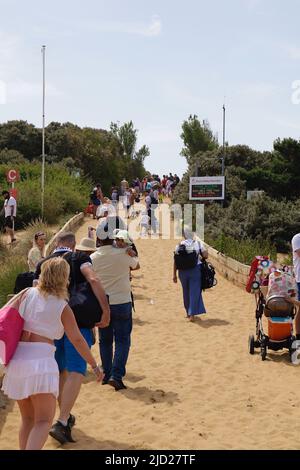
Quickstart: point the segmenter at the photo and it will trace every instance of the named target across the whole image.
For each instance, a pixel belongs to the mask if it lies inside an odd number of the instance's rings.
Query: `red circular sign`
[[[20,178],[19,172],[16,170],[12,169],[8,171],[6,175],[7,179],[7,183],[8,182],[12,183],[18,181]]]

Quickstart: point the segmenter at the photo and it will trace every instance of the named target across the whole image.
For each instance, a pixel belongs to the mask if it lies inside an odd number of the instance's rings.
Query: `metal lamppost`
[[[225,124],[226,114],[225,103],[223,106],[223,147],[222,164],[222,176],[226,175],[225,174]]]
[[[41,206],[42,216],[43,218],[44,212],[44,203],[45,181],[45,60],[46,46],[44,45],[42,46],[43,64],[43,95],[42,126],[42,168],[41,185],[42,201]]]
[[[224,178],[225,174],[225,127],[226,113],[225,104],[223,104],[223,142],[222,157],[221,162],[222,160],[222,175]],[[224,207],[224,205],[225,199],[221,202],[222,207]],[[224,193],[224,198],[225,198],[225,194]]]

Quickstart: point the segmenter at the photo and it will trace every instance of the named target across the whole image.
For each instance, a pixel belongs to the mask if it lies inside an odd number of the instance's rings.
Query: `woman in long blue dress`
[[[179,244],[186,246],[186,251],[191,252],[195,250],[198,256],[198,261],[196,267],[189,269],[177,269],[174,260],[174,266],[173,279],[174,283],[177,283],[177,270],[183,291],[183,296],[184,306],[187,314],[187,318],[191,321],[194,321],[194,316],[206,313],[206,310],[203,301],[201,283],[201,257],[206,259],[208,257],[208,253],[201,241],[195,240],[193,232],[185,228],[184,233],[185,239]],[[179,249],[179,245],[176,245],[175,254]]]

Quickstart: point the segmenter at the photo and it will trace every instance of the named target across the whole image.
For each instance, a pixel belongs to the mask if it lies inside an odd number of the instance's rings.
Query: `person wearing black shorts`
[[[13,196],[12,197],[8,191],[3,191],[1,196],[4,196],[4,205],[3,210],[4,208],[5,218],[4,229],[9,235],[11,239],[11,243],[15,242],[16,240],[14,234],[14,230],[16,213],[17,205],[16,200]]]

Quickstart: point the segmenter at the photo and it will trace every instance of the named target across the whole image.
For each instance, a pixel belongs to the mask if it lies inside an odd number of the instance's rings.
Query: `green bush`
[[[225,255],[230,257],[242,263],[250,265],[254,257],[259,255],[264,256],[269,256],[273,261],[277,261],[277,254],[276,247],[268,241],[260,239],[255,240],[247,239],[241,240],[237,240],[231,237],[226,237],[225,235],[221,235],[216,239],[214,240],[208,237],[205,238],[205,242],[206,242],[214,248]]]
[[[26,260],[29,251],[33,245],[34,234],[41,231],[45,233],[47,242],[48,243],[57,230],[54,227],[50,227],[46,224],[40,219],[36,219],[26,226],[26,229],[22,235],[22,236],[15,248],[13,252]],[[57,225],[63,225],[63,223]]]
[[[274,200],[267,196],[262,196],[249,201],[241,199],[234,199],[228,208],[223,209],[220,205],[215,203],[205,207],[205,232],[207,236],[214,240],[218,239],[222,235],[227,237],[231,237],[239,242],[245,240],[268,240],[271,244],[275,246],[278,252],[285,253],[291,252],[290,241],[295,234],[300,232],[300,202],[280,201]]]
[[[12,294],[14,289],[16,279],[18,274],[28,271],[27,256],[33,244],[34,234],[39,231],[44,231],[48,243],[56,231],[55,229],[50,227],[44,223],[41,219],[37,219],[29,224],[23,234],[22,237],[18,243],[14,248],[8,248],[0,242],[0,260],[1,264],[0,275],[0,306],[6,303],[7,297],[8,294]],[[65,218],[60,220],[58,225],[59,227],[63,226],[65,222]]]
[[[26,258],[20,256],[16,254],[14,254],[7,257],[3,263],[0,272],[0,304],[1,306],[5,304],[7,300],[7,295],[13,293],[14,288],[17,275],[22,272],[28,271],[28,267],[27,265]]]
[[[44,209],[44,221],[50,224],[56,224],[59,218],[66,214],[72,214],[82,211],[88,203],[91,184],[88,180],[72,175],[64,165],[56,164],[48,164],[45,168],[45,186]],[[21,178],[20,182],[16,183],[16,187],[18,191],[18,206],[16,224],[17,229],[21,228],[28,224],[32,221],[41,217],[41,163],[27,163],[25,164],[15,165],[15,169],[19,170]],[[3,189],[7,185],[6,180],[6,174],[12,165],[0,165],[0,184]]]

